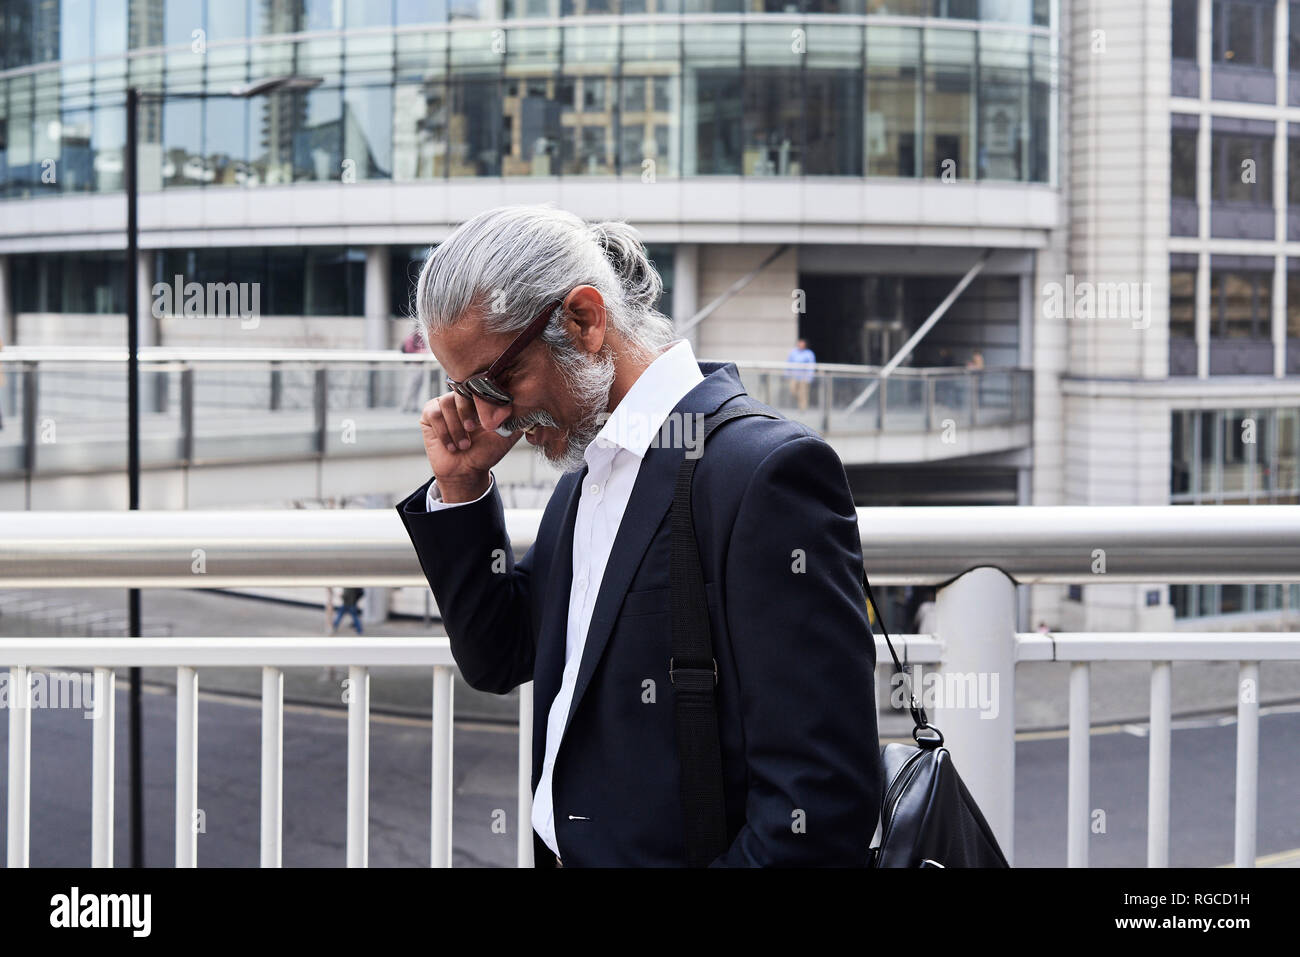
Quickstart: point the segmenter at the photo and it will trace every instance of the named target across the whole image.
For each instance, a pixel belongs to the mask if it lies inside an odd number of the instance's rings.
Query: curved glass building
[[[485,177],[635,180],[678,177],[954,179],[960,181],[1052,183],[1054,29],[1048,0],[806,0],[802,3],[653,0],[422,2],[391,0],[9,0],[0,5],[0,147],[4,199],[121,190],[126,85],[157,93],[141,133],[141,189],[158,190],[344,181],[423,183]],[[285,74],[318,77],[318,88],[240,101],[226,95],[234,87]]]

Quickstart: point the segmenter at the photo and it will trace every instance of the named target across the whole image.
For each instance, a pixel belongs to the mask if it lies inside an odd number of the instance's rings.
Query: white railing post
[[[1087,867],[1090,823],[1090,664],[1086,662],[1074,662],[1070,667],[1068,753],[1067,848],[1067,867]]]
[[[986,819],[1009,863],[1014,864],[1015,730],[1016,596],[1015,583],[998,569],[983,567],[971,570],[939,590],[936,597],[937,636],[944,646],[941,671],[917,684],[915,692],[923,706],[929,703],[927,682],[933,682],[934,708],[927,707],[927,715],[943,734],[953,762]]]
[[[1157,661],[1152,663],[1151,677],[1148,794],[1148,867],[1168,867],[1169,843],[1171,721],[1171,661]]]
[[[533,829],[531,823],[532,728],[533,724],[533,681],[527,681],[519,687],[518,772],[517,801],[517,867],[530,868],[534,866]]]
[[[431,867],[449,868],[452,864],[452,825],[453,701],[454,687],[451,668],[447,666],[436,666],[433,675],[433,702],[431,808]]]
[[[93,687],[97,705],[93,723],[92,768],[92,867],[113,867],[114,805],[115,692],[115,673],[113,669],[96,667],[93,673]]]
[[[360,666],[349,666],[348,730],[347,813],[347,831],[346,854],[348,867],[368,867],[369,681],[369,670]]]
[[[197,672],[194,667],[178,666],[177,672],[176,776],[175,797],[176,812],[175,829],[175,867],[196,867],[198,823],[197,786]]]
[[[1256,852],[1259,726],[1259,662],[1247,662],[1239,663],[1237,740],[1236,757],[1236,787],[1234,863],[1237,868],[1255,867]]]
[[[262,723],[261,776],[261,867],[282,867],[283,757],[283,671],[274,667],[262,667]]]
[[[9,694],[10,701],[8,746],[7,867],[29,867],[30,803],[30,755],[31,675],[27,666],[11,666],[9,674],[10,679]]]

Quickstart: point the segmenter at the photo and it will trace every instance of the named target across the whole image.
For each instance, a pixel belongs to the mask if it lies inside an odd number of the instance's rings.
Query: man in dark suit
[[[428,341],[453,389],[427,404],[420,421],[434,477],[396,505],[440,608],[456,662],[470,686],[499,694],[534,681],[532,768],[534,848],[538,866],[680,866],[687,863],[674,710],[669,599],[670,505],[676,475],[699,417],[735,407],[768,409],[746,394],[733,363],[697,362],[686,341],[638,336],[628,304],[639,289],[652,304],[656,282],[638,283],[652,267],[624,224],[592,228],[550,209],[510,207],[480,215],[437,249],[423,269],[417,300]],[[716,696],[728,846],[713,866],[864,865],[877,820],[882,787],[874,692],[874,650],[860,580],[862,560],[857,518],[843,466],[829,444],[805,426],[782,418],[747,417],[730,422],[711,436],[695,472],[693,506],[717,671]],[[504,268],[541,243],[554,261],[567,249],[596,282],[555,288],[507,318],[449,278],[468,269]],[[492,469],[524,433],[563,472],[526,555],[515,561]],[[465,289],[501,289],[501,277],[489,275]],[[585,241],[611,269],[593,273]],[[507,235],[527,244],[510,250]]]

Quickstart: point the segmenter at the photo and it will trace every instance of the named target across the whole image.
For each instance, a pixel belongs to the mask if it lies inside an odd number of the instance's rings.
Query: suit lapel
[[[565,724],[566,731],[592,678],[607,644],[628,587],[666,513],[671,506],[677,470],[686,453],[679,443],[669,444],[661,438],[660,443],[653,443],[643,458],[608,559],[588,630],[574,692]],[[724,401],[745,393],[733,366],[716,363],[699,363],[705,379],[681,399],[673,411],[683,414],[714,412]],[[571,571],[573,522],[568,525],[569,554],[566,560]]]

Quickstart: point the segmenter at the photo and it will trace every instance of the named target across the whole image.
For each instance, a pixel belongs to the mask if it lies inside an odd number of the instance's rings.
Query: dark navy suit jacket
[[[730,847],[714,866],[829,865],[862,866],[876,825],[883,789],[874,690],[875,653],[860,579],[862,556],[856,512],[842,464],[832,448],[810,428],[783,418],[747,417],[727,423],[711,436],[694,473],[693,508],[718,671],[717,702]],[[674,480],[685,453],[679,442],[652,443],[641,464],[601,582],[553,775],[556,839],[565,865],[683,866],[685,856],[672,685],[668,673],[671,644],[669,599],[670,509]],[[532,789],[541,777],[548,716],[564,667],[575,517],[584,470],[562,476],[544,512],[533,546],[516,562],[506,534],[502,501],[496,489],[477,502],[428,513],[426,482],[396,506],[443,616],[454,658],[469,686],[501,695],[533,679]],[[705,379],[679,401],[674,412],[707,414],[735,405],[771,410],[746,394],[733,363],[700,362]],[[537,866],[555,866],[554,857],[534,832]]]

